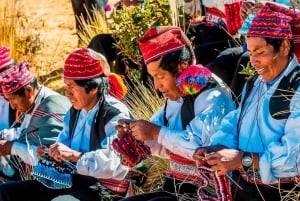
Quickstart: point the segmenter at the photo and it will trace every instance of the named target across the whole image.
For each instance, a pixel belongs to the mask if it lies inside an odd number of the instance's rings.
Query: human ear
[[[189,67],[189,63],[186,61],[184,61],[179,64],[178,65],[178,73],[180,74]]]
[[[286,40],[285,40],[281,43],[280,48],[280,50],[279,48],[281,54],[284,56],[287,56],[288,55],[290,51],[291,45],[290,41]]]

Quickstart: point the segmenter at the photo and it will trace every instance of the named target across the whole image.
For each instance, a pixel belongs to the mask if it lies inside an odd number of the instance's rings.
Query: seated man
[[[195,59],[190,42],[179,27],[173,27],[159,26],[150,28],[139,40],[139,44],[148,72],[153,78],[155,88],[159,90],[167,99],[165,105],[152,117],[150,122],[143,120],[137,120],[133,121],[128,125],[133,136],[138,140],[145,141],[146,144],[150,146],[152,154],[164,158],[169,158],[171,169],[169,173],[165,174],[163,184],[163,191],[153,192],[126,198],[125,197],[124,201],[152,200],[161,200],[176,201],[184,196],[188,199],[197,198],[197,190],[199,187],[195,181],[200,177],[195,162],[191,160],[194,149],[209,143],[209,138],[218,124],[226,113],[234,109],[234,105],[227,87],[216,80],[208,69],[201,66],[195,66]],[[121,120],[117,128],[121,135],[129,129]],[[186,77],[183,75],[192,75]]]
[[[14,110],[10,107],[9,102],[7,102],[1,95],[0,97],[0,113],[2,114],[0,117],[0,131],[8,128],[12,125],[15,120],[16,115]],[[11,67],[13,63],[13,59],[9,56],[9,48],[4,46],[1,46],[0,49],[0,73]]]
[[[41,200],[42,197],[45,200],[74,200],[89,201],[105,199],[105,196],[116,196],[111,198],[114,199],[125,195],[129,184],[123,181],[129,169],[121,164],[119,158],[110,147],[111,142],[116,134],[115,126],[120,118],[130,118],[130,114],[125,105],[115,98],[116,97],[120,99],[124,97],[125,91],[121,82],[118,82],[115,75],[109,73],[109,66],[105,58],[101,55],[92,50],[85,48],[80,48],[71,53],[65,61],[64,72],[64,81],[66,85],[66,95],[73,105],[64,118],[63,128],[55,144],[51,145],[47,151],[50,157],[57,161],[66,161],[70,163],[76,164],[77,174],[72,175],[72,188],[57,189],[49,188],[35,180],[12,182],[0,185],[0,200]],[[101,190],[105,189],[109,193],[104,194]],[[90,186],[97,186],[101,189],[93,188]],[[44,149],[39,149],[41,154]]]
[[[1,85],[1,93],[5,99],[9,102],[11,106],[21,113],[20,118],[21,123],[20,127],[7,129],[3,130],[0,142],[0,156],[9,156],[7,155],[19,156],[11,158],[10,162],[14,162],[2,172],[10,177],[16,171],[14,167],[18,167],[23,180],[27,175],[24,171],[23,166],[19,164],[20,160],[26,164],[33,165],[37,162],[37,146],[42,145],[48,146],[53,143],[54,143],[58,134],[62,129],[62,120],[66,112],[70,107],[70,102],[63,96],[39,84],[33,74],[29,71],[29,67],[27,63],[23,62],[4,71],[0,75]]]
[[[300,91],[300,74],[298,61],[300,49],[294,44],[297,40],[297,34],[300,30],[293,22],[296,18],[300,19],[300,12],[270,3],[266,3],[264,7],[256,14],[247,33],[247,47],[250,57],[250,61],[257,74],[248,80],[243,88],[242,99],[239,108],[225,116],[220,126],[212,136],[210,146],[206,147],[200,147],[194,154],[194,158],[199,164],[208,163],[220,176],[231,172],[239,187],[234,186],[231,193],[235,196],[235,200],[250,200],[254,201],[265,200],[282,200],[293,199],[293,194],[298,201],[300,176],[299,172],[300,158],[300,129],[299,125],[300,113],[299,95]]]

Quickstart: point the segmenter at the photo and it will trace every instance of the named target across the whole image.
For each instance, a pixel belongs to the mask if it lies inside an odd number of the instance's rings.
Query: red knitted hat
[[[149,64],[148,63],[157,59],[169,53],[182,49],[186,46],[187,46],[191,49],[190,50],[193,55],[193,63],[195,63],[195,58],[191,43],[187,37],[179,27],[169,26],[156,26],[158,27],[153,27],[148,30],[139,40],[139,47],[143,56],[145,64]]]
[[[34,75],[29,71],[29,66],[27,62],[23,62],[21,63],[16,65],[8,69],[2,73],[0,74],[1,88],[1,93],[2,95],[7,94],[11,94],[15,92],[21,88],[25,86],[29,83],[34,79]]]
[[[77,49],[68,56],[65,62],[63,73],[64,78],[74,80],[82,80],[96,78],[102,75],[103,74],[107,75],[109,72],[109,66],[104,56],[90,49],[86,48],[80,48],[78,49]]]
[[[281,12],[275,11],[270,9],[270,8],[267,3],[261,10],[257,13],[252,22],[249,30],[247,33],[247,37],[260,37],[267,38],[288,39],[292,39],[293,37],[291,25],[292,17],[285,14]]]
[[[4,68],[6,66],[13,64],[13,60],[9,55],[9,51],[11,50],[7,47],[3,47],[5,46],[1,47],[0,48],[0,69]]]

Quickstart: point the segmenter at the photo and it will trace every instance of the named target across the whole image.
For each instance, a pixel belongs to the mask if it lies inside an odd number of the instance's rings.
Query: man
[[[122,165],[119,158],[110,147],[111,140],[115,137],[116,133],[115,127],[119,119],[124,118],[130,118],[129,112],[125,105],[112,96],[123,98],[126,91],[122,90],[121,83],[116,81],[113,76],[109,71],[109,66],[105,58],[101,55],[92,50],[85,48],[80,48],[71,53],[66,59],[64,69],[64,81],[66,85],[66,95],[72,104],[71,108],[67,113],[64,119],[63,129],[59,135],[57,141],[46,150],[40,149],[39,153],[46,151],[56,162],[65,161],[76,166],[77,174],[72,174],[72,187],[63,189],[52,189],[35,180],[11,183],[0,186],[0,200],[55,200],[73,200],[90,201],[104,199],[108,199],[106,196],[117,199],[126,194],[128,183],[123,180],[127,174],[128,168]],[[104,195],[102,189],[107,193]]]
[[[300,121],[299,92],[300,79],[299,66],[295,53],[298,49],[293,49],[293,44],[297,28],[292,26],[293,20],[300,19],[300,15],[292,9],[288,9],[271,3],[267,3],[256,15],[247,34],[247,46],[251,64],[258,74],[249,80],[243,90],[242,102],[238,109],[225,116],[220,127],[212,137],[210,147],[200,148],[194,153],[194,158],[199,164],[208,163],[220,176],[232,171],[239,187],[233,186],[232,190],[236,200],[286,200],[287,192],[299,194],[300,134],[299,119]]]
[[[9,102],[7,102],[1,95],[0,98],[0,114],[1,112],[0,121],[0,131],[8,128],[12,125],[15,120],[15,115],[16,117],[15,111],[9,106]],[[13,63],[13,59],[10,57],[9,52],[9,48],[4,46],[1,46],[0,49],[0,73],[11,67]]]
[[[1,95],[8,101],[11,106],[21,113],[20,117],[21,125],[17,128],[6,129],[2,131],[2,137],[0,141],[0,156],[6,156],[11,155],[16,156],[12,161],[11,168],[8,168],[7,172],[10,176],[15,170],[17,166],[23,180],[28,174],[24,172],[23,165],[19,165],[20,160],[28,165],[35,165],[38,159],[36,150],[38,146],[41,145],[49,146],[50,144],[54,143],[58,134],[62,128],[62,120],[67,110],[70,106],[69,101],[63,96],[39,84],[33,74],[29,70],[29,65],[25,62],[24,62],[9,68],[1,73],[0,76]]]
[[[121,120],[118,128],[120,133],[129,128],[133,136],[137,139],[143,141],[150,146],[152,154],[164,158],[170,158],[170,163],[171,171],[165,175],[163,183],[163,191],[156,192],[125,198],[126,201],[139,200],[172,200],[176,201],[183,196],[190,198],[196,198],[198,186],[194,181],[200,178],[198,172],[195,162],[191,160],[192,154],[195,148],[209,143],[209,138],[218,124],[226,113],[235,108],[227,88],[218,84],[208,69],[194,65],[195,59],[190,42],[180,28],[176,27],[169,27],[161,26],[150,28],[139,41],[139,46],[146,64],[148,73],[152,76],[155,88],[159,90],[167,99],[166,103],[152,118],[150,122],[143,120],[136,120],[131,122],[127,128]],[[180,78],[187,72],[193,74],[197,72],[195,79],[191,76],[189,80],[193,81],[180,82]],[[194,94],[190,94],[182,89],[186,87],[188,90],[194,87],[200,89]],[[201,79],[201,82],[197,83],[197,77]]]

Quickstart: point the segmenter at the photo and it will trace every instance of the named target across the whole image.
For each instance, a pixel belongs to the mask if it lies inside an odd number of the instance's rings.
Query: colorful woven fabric
[[[29,66],[27,62],[23,62],[21,63],[16,65],[8,69],[2,73],[0,74],[1,90],[1,94],[11,94],[15,92],[21,88],[25,86],[29,83],[34,79],[34,75],[29,71]]]
[[[191,53],[194,54],[192,48],[191,43],[187,37],[180,28],[172,26],[159,26],[157,27],[153,27],[148,30],[139,40],[139,47],[143,56],[145,64],[146,64],[174,51],[182,49],[187,46],[190,49]],[[193,55],[193,59],[193,63],[195,63],[195,56]]]
[[[9,65],[13,64],[13,60],[9,55],[9,51],[11,50],[7,47],[3,47],[5,46],[1,47],[0,48],[0,69],[1,69]]]
[[[252,22],[249,30],[247,33],[247,37],[256,37],[284,39],[292,39],[293,37],[291,25],[292,17],[279,11],[271,10],[269,6],[271,4],[267,4],[258,12],[257,13]]]
[[[177,85],[182,93],[184,94],[182,95],[191,95],[196,94],[199,92],[207,85],[208,79],[212,77],[212,74],[210,70],[204,67],[196,66],[197,65],[194,65],[190,66],[185,70],[181,73],[177,80]]]
[[[199,198],[199,200],[206,201],[231,201],[233,200],[231,192],[229,179],[228,179],[226,175],[216,175],[213,171],[213,170],[205,166],[200,166],[198,170],[199,170],[199,174],[201,179],[201,185],[199,185],[199,188],[197,193]],[[213,196],[210,196],[203,192],[203,188],[204,190],[208,185],[211,180],[212,180],[214,184],[217,197]]]
[[[252,22],[256,14],[256,12],[253,12],[249,14],[244,21],[240,29],[238,30],[239,34],[246,35],[250,28]]]
[[[215,7],[207,7],[206,10],[205,25],[211,27],[215,26],[216,27],[223,28],[227,29],[226,21],[226,17],[224,12]]]
[[[238,2],[229,3],[225,3],[225,10],[226,20],[227,30],[229,34],[233,35],[237,33],[239,29],[242,25],[242,19],[240,15],[240,8],[241,10],[242,1],[236,1]]]

